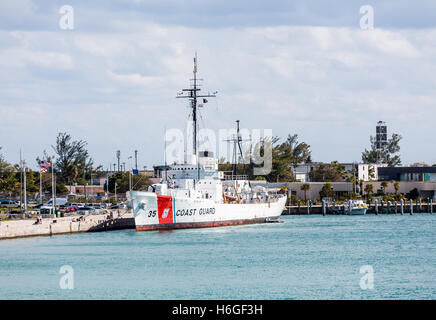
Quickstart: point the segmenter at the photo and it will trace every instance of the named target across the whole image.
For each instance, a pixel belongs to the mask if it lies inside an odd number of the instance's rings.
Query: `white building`
[[[387,167],[387,164],[375,164],[353,163],[339,163],[344,167],[344,171],[348,173],[355,172],[358,180],[369,181],[378,181],[378,167]],[[292,167],[296,180],[302,182],[310,182],[310,172],[323,163],[317,162],[313,163],[301,164],[296,167]]]

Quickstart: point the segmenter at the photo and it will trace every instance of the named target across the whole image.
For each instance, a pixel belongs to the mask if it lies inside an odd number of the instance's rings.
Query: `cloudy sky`
[[[436,0],[405,1],[401,0],[356,1],[352,0],[314,1],[307,0],[287,1],[244,0],[226,1],[136,0],[64,1],[0,0],[0,146],[5,157],[12,162],[18,162],[20,147],[27,162],[35,167],[35,158],[54,144],[57,133],[66,131],[76,139],[86,140],[92,157],[106,168],[116,160],[115,153],[119,148],[124,162],[137,148],[139,165],[150,167],[163,161],[163,128],[183,128],[189,112],[185,102],[175,98],[177,91],[188,86],[192,71],[192,56],[198,51],[199,76],[204,78],[204,90],[218,90],[218,98],[210,101],[202,111],[203,125],[215,130],[232,127],[238,118],[244,128],[273,129],[273,134],[282,137],[293,132],[310,145],[314,161],[359,161],[378,120],[387,121],[390,133],[402,134],[401,149],[403,164],[418,162],[436,163]],[[360,29],[360,7],[367,4],[374,8],[374,30]],[[74,8],[74,30],[60,29],[59,20],[64,16],[58,12],[64,4]]]

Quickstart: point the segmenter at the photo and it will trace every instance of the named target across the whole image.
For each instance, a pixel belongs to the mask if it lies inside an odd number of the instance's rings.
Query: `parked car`
[[[41,204],[38,204],[33,207],[35,209],[39,209],[43,206],[42,202]]]
[[[56,206],[63,206],[68,202],[66,198],[56,198]],[[53,199],[50,199],[50,200],[45,203],[44,202],[44,207],[51,207],[52,205],[52,203]]]
[[[0,207],[7,208],[16,208],[20,207],[20,205],[18,201],[7,199],[2,199],[4,200],[0,200]]]
[[[82,206],[84,207],[79,207],[77,211],[80,214],[88,214],[96,212],[94,211],[96,210],[92,207],[86,206]]]
[[[71,206],[66,207],[66,211],[69,212],[74,212],[78,211],[78,207],[74,205],[69,205]]]

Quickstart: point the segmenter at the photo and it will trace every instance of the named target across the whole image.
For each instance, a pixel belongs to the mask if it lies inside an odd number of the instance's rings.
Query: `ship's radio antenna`
[[[193,155],[197,156],[197,102],[198,98],[203,98],[203,103],[208,101],[204,98],[215,97],[217,92],[210,94],[200,95],[198,92],[202,90],[199,87],[198,81],[203,80],[197,78],[197,73],[198,69],[197,62],[197,53],[195,53],[194,61],[194,65],[193,74],[194,76],[192,80],[193,82],[190,89],[182,89],[182,91],[178,94],[176,98],[186,98],[190,100],[190,107],[192,108],[193,122]]]
[[[167,175],[167,159],[166,152],[167,154],[166,137],[166,126],[164,126],[164,166],[165,180],[166,184],[168,182]]]

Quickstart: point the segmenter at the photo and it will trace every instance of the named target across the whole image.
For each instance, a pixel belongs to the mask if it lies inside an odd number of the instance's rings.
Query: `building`
[[[79,185],[68,185],[65,187],[69,190],[69,195],[82,196],[86,195],[85,194],[85,188],[86,190],[86,194],[87,196],[91,196],[104,195],[105,193],[104,185],[85,185],[87,186]]]
[[[422,181],[426,182],[432,181],[436,181],[436,167],[423,166],[421,167],[382,167],[378,168],[378,172],[379,180],[388,181]]]
[[[357,180],[368,181],[378,181],[378,168],[388,166],[385,164],[374,164],[352,163],[339,163],[343,166],[345,173],[355,173]],[[300,182],[311,182],[310,177],[310,172],[323,163],[318,162],[314,163],[301,164],[296,167],[292,167],[296,180]],[[328,165],[328,163],[325,164]]]

